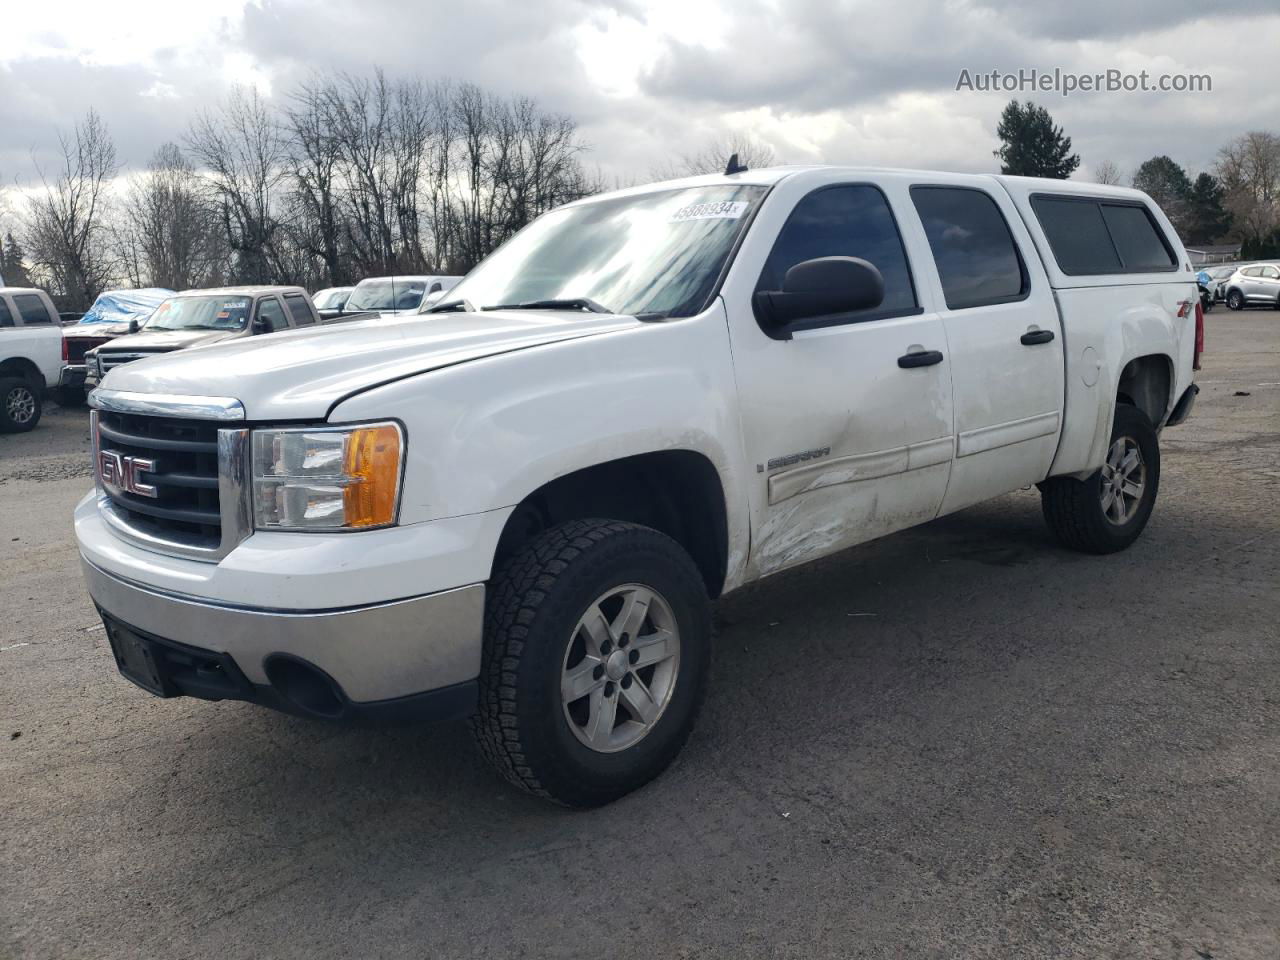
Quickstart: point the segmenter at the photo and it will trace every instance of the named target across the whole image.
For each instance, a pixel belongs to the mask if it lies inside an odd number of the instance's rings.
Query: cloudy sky
[[[1212,93],[1034,94],[1073,138],[1086,176],[1103,159],[1127,171],[1155,153],[1168,153],[1194,173],[1210,167],[1220,144],[1245,129],[1280,129],[1280,9],[1274,0],[1125,2],[1086,0],[1040,6],[1014,0],[859,0],[702,1],[696,0],[523,0],[519,2],[402,0],[41,0],[3,5],[0,21],[0,184],[29,179],[33,155],[47,157],[64,130],[92,105],[104,116],[127,168],[140,169],[158,144],[180,138],[193,113],[239,82],[280,98],[294,81],[321,67],[363,72],[378,64],[394,75],[446,76],[477,82],[497,92],[527,94],[578,119],[591,165],[622,181],[643,178],[672,155],[692,153],[732,131],[745,131],[770,144],[781,161],[911,166],[973,171],[994,169],[995,123],[1008,94],[955,91],[959,72],[1021,69],[1211,74]]]

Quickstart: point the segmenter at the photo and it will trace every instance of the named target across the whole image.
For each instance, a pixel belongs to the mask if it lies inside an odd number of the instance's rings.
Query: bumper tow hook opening
[[[304,713],[330,719],[340,717],[345,712],[345,699],[334,681],[320,669],[305,661],[291,656],[276,654],[266,660],[264,668],[271,685],[283,699]]]

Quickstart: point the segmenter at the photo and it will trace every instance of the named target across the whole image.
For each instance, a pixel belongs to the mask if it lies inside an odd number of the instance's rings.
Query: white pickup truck
[[[1048,524],[1066,546],[1099,554],[1128,547],[1148,523],[1160,479],[1159,432],[1189,415],[1202,327],[1193,272],[1168,220],[1141,192],[1061,181],[925,172],[813,167],[769,169],[663,183],[587,198],[544,215],[478,266],[429,315],[320,327],[140,361],[112,370],[92,399],[97,487],[74,512],[85,575],[124,675],[155,695],[247,700],[310,716],[358,720],[471,715],[480,748],[514,784],[572,807],[603,804],[646,782],[670,763],[690,733],[709,677],[712,599],[770,574],[1035,483]]]
[[[67,355],[57,312],[47,293],[36,288],[0,287],[0,433],[25,432],[34,429],[42,415],[44,397],[48,391],[61,386]]]

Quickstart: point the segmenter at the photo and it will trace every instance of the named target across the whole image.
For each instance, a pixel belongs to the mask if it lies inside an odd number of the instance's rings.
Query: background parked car
[[[104,344],[117,337],[133,332],[166,300],[176,292],[162,288],[144,288],[133,290],[115,290],[102,292],[77,322],[63,327],[63,335],[66,346],[67,367],[55,396],[60,404],[66,407],[84,402],[86,373],[85,356],[88,351]]]
[[[1226,264],[1206,267],[1199,272],[1214,303],[1225,301],[1225,283],[1239,268],[1239,264]]]
[[[52,301],[44,291],[32,288],[0,287],[0,432],[24,432],[33,429],[40,420],[45,392],[60,383],[65,361],[65,345]]]
[[[350,286],[325,288],[312,295],[312,301],[321,319],[330,319],[341,316],[345,313],[347,303],[352,293],[355,288]]]
[[[462,279],[458,276],[396,276],[390,277],[367,278],[356,285],[346,305],[345,313],[372,313],[387,314],[416,313],[420,311],[426,298],[433,296],[437,298]]]
[[[1280,310],[1280,266],[1273,263],[1259,263],[1240,268],[1226,282],[1227,289],[1226,302],[1230,309],[1239,310],[1250,304],[1268,305]]]
[[[109,370],[124,363],[181,349],[253,335],[270,333],[317,323],[319,319],[309,295],[301,287],[281,286],[245,286],[183,291],[167,299],[155,310],[142,331],[118,338],[86,354],[86,383],[92,387],[97,385]]]

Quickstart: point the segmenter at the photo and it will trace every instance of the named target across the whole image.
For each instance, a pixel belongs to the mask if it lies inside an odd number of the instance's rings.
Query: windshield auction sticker
[[[696,220],[723,219],[739,220],[745,213],[749,205],[747,201],[722,201],[717,202],[689,204],[675,211],[668,220],[673,223]]]

